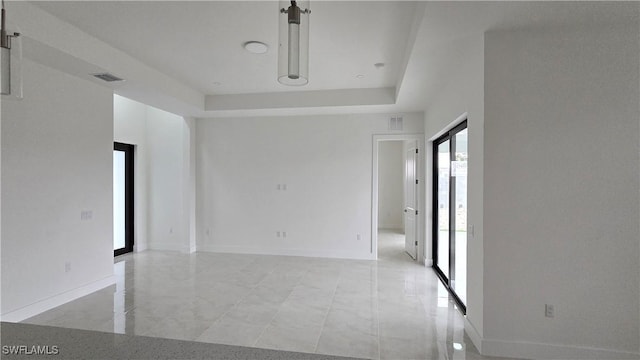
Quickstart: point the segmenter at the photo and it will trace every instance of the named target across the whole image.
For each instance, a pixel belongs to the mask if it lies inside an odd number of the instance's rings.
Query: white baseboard
[[[404,227],[401,223],[400,225],[391,225],[383,226],[379,225],[378,228],[379,232],[381,230],[391,231],[404,232]]]
[[[420,254],[418,262],[426,267],[432,267],[433,265],[433,261],[432,259],[428,259],[421,255]]]
[[[425,259],[425,262],[424,260],[425,267],[433,267],[433,259]]]
[[[640,359],[640,353],[598,348],[584,347],[568,345],[519,341],[512,341],[489,339],[482,339],[480,348],[477,346],[482,355],[488,356],[530,359],[547,359],[551,360],[560,359],[574,359],[578,360],[597,359],[622,359]],[[475,343],[472,334],[468,331],[469,335]]]
[[[640,353],[629,352],[607,349],[573,346],[569,345],[516,341],[512,341],[489,339],[483,339],[474,324],[465,316],[465,331],[480,353],[485,356],[500,357],[531,359],[547,359],[551,360],[562,359],[574,359],[579,360],[594,359],[640,359]]]
[[[472,341],[480,353],[482,353],[482,337],[473,323],[469,320],[467,316],[465,316],[464,319],[464,325],[465,331]]]
[[[319,251],[297,248],[266,248],[252,247],[230,246],[208,245],[200,244],[196,247],[198,252],[228,253],[243,254],[266,255],[293,256],[309,257],[332,258],[346,259],[369,260],[375,260],[375,255],[369,254],[358,254],[338,252],[328,251]]]
[[[114,275],[112,275],[105,278],[85,285],[58,295],[53,296],[16,310],[0,315],[0,320],[6,322],[19,322],[66,303],[87,295],[94,292],[114,284],[116,279]]]
[[[142,252],[148,249],[146,242],[139,242],[136,244],[134,244],[134,252]]]
[[[164,242],[149,242],[147,245],[147,249],[150,250],[171,251],[175,251],[185,253],[189,253],[190,249],[188,245],[184,244],[180,244]]]

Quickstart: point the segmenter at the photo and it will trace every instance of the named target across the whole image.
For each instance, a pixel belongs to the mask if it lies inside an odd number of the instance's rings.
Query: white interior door
[[[405,165],[405,205],[404,209],[405,227],[405,251],[414,259],[416,259],[417,249],[417,217],[418,213],[417,204],[418,189],[417,178],[418,152],[417,142],[413,141],[408,144],[406,152]]]

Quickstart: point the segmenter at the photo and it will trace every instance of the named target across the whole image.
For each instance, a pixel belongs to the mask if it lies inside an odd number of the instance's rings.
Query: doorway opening
[[[423,140],[423,135],[375,135],[373,141],[373,169],[371,251],[373,259],[401,261],[423,261],[425,257],[420,255],[423,248],[420,240],[422,235],[421,206],[421,168],[419,159],[421,155],[420,150]]]
[[[467,121],[465,120],[437,139],[433,143],[433,245],[433,266],[439,278],[462,310],[466,314],[467,264],[467,176],[468,154],[468,140]]]
[[[405,245],[406,240],[404,208],[405,186],[404,182],[405,172],[404,150],[405,144],[403,140],[393,140],[389,141],[381,141],[378,145],[378,225],[377,229],[378,239],[378,259],[383,260],[394,260],[399,261],[406,260]]]
[[[134,146],[129,144],[119,143],[114,143],[113,160],[113,242],[114,257],[120,255],[133,251],[134,237],[134,195],[133,191],[134,187]]]

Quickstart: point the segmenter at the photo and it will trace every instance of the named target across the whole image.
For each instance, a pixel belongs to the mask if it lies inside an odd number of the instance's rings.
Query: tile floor
[[[29,323],[137,335],[274,349],[378,359],[483,359],[464,332],[463,318],[450,300],[431,269],[417,264],[403,251],[404,236],[390,231],[381,231],[379,238],[379,261],[366,261],[275,256],[199,253],[189,255],[169,252],[149,251],[117,257],[114,264],[117,284],[23,321]]]

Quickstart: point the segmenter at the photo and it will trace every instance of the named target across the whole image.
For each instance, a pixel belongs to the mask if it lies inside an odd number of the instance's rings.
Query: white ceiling
[[[487,31],[502,29],[548,29],[558,27],[588,27],[639,21],[640,2],[519,2],[482,2],[318,1],[311,4],[309,85],[301,87],[288,87],[277,83],[278,2],[272,1],[179,1],[175,2],[155,1],[50,1],[34,2],[38,7],[164,74],[200,94],[214,107],[174,112],[200,117],[292,114],[424,111],[460,57],[460,40],[481,36]],[[266,54],[258,55],[246,52],[241,45],[248,40],[263,41],[271,47]],[[129,92],[153,104],[167,103],[167,94],[143,93],[137,90]],[[292,92],[301,92],[297,106],[286,106]],[[378,71],[372,64],[383,61],[386,66]],[[123,90],[134,85],[132,80]]]
[[[205,94],[237,94],[291,91],[296,89],[277,83],[277,60],[279,3],[274,1],[202,1],[196,2],[104,1],[78,2],[44,1],[36,4],[48,12]],[[379,88],[395,86],[415,4],[411,2],[314,2],[311,6],[310,57],[310,80],[308,85],[303,87],[304,91],[357,88]],[[260,41],[270,45],[267,54],[251,54],[241,46],[248,41]],[[379,62],[387,64],[378,71],[373,65]],[[360,80],[356,75],[365,75]]]

